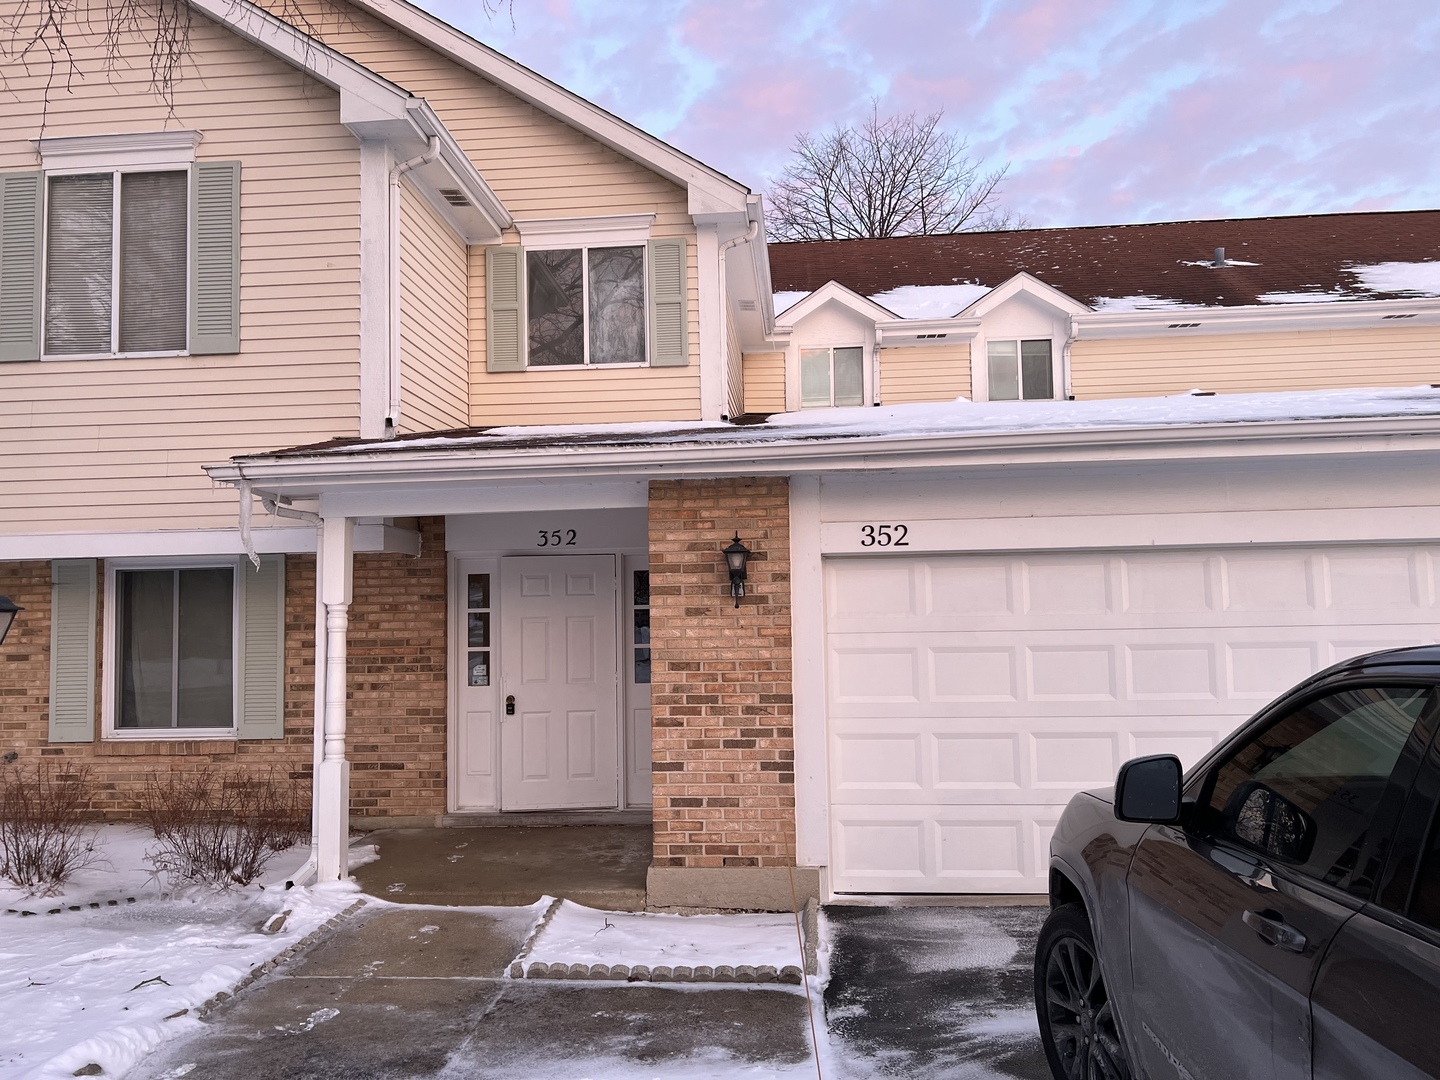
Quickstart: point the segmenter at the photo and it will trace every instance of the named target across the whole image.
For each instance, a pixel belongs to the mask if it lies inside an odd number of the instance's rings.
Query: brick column
[[[657,907],[789,908],[792,876],[801,904],[818,883],[814,872],[791,873],[795,860],[795,810],[790,601],[789,487],[787,478],[740,479],[651,482],[649,504],[653,743],[654,859],[650,874],[650,904]],[[735,608],[721,551],[737,531],[751,552],[746,597]]]

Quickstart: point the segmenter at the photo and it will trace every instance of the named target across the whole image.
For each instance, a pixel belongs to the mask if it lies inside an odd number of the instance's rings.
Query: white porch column
[[[317,881],[342,880],[348,876],[349,763],[345,755],[346,723],[346,677],[348,610],[353,596],[353,518],[324,518],[320,532],[318,573],[325,616],[324,623],[325,651],[323,729],[323,746],[315,774],[314,801],[317,841]],[[317,668],[317,681],[323,676]],[[322,628],[317,626],[317,641]]]

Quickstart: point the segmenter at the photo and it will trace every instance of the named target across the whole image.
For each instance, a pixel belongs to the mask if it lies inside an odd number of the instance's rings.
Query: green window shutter
[[[525,365],[522,278],[523,250],[518,245],[486,248],[486,320],[487,346],[486,369],[490,372],[508,372],[524,370]]]
[[[95,651],[97,596],[97,562],[92,559],[52,561],[49,742],[93,742],[95,727]]]
[[[650,316],[652,345],[650,361],[652,366],[686,366],[689,362],[687,266],[686,240],[680,239],[649,240]]]
[[[40,172],[0,174],[0,361],[39,360],[41,344],[41,227],[43,207],[43,178]]]
[[[238,353],[240,348],[239,285],[240,281],[240,162],[197,162],[193,167],[190,198],[191,220],[189,353],[197,355]]]
[[[243,626],[240,671],[241,681],[237,725],[238,737],[242,739],[280,739],[284,734],[284,555],[262,555],[258,570],[247,560],[241,559],[237,571],[241,579]]]

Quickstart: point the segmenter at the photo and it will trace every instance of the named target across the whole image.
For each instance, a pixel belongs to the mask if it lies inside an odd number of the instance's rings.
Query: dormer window
[[[800,354],[801,370],[801,408],[860,406],[864,404],[864,371],[862,347],[838,347],[832,348],[802,349]]]
[[[990,401],[1023,400],[1049,400],[1055,397],[1052,341],[1048,339],[1021,339],[1017,340],[992,340],[987,342],[988,378],[988,396]]]
[[[646,362],[645,246],[567,248],[527,252],[528,364],[534,366],[641,364]]]

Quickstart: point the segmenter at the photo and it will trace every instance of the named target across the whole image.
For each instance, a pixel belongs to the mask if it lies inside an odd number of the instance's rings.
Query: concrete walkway
[[[130,1074],[129,1080],[256,1080],[421,1080],[539,1080],[604,1077],[814,1076],[805,998],[795,990],[719,988],[697,991],[661,987],[503,980],[502,971],[520,948],[537,913],[532,909],[450,911],[413,908],[368,908],[301,959],[268,976],[208,1018],[195,1036],[161,1051]]]
[[[604,910],[637,911],[645,909],[647,869],[652,858],[652,831],[650,825],[571,825],[557,826],[393,829],[368,834],[361,842],[377,844],[381,858],[354,871],[355,879],[367,893],[396,903],[471,906],[518,906],[532,904],[545,894]]]

